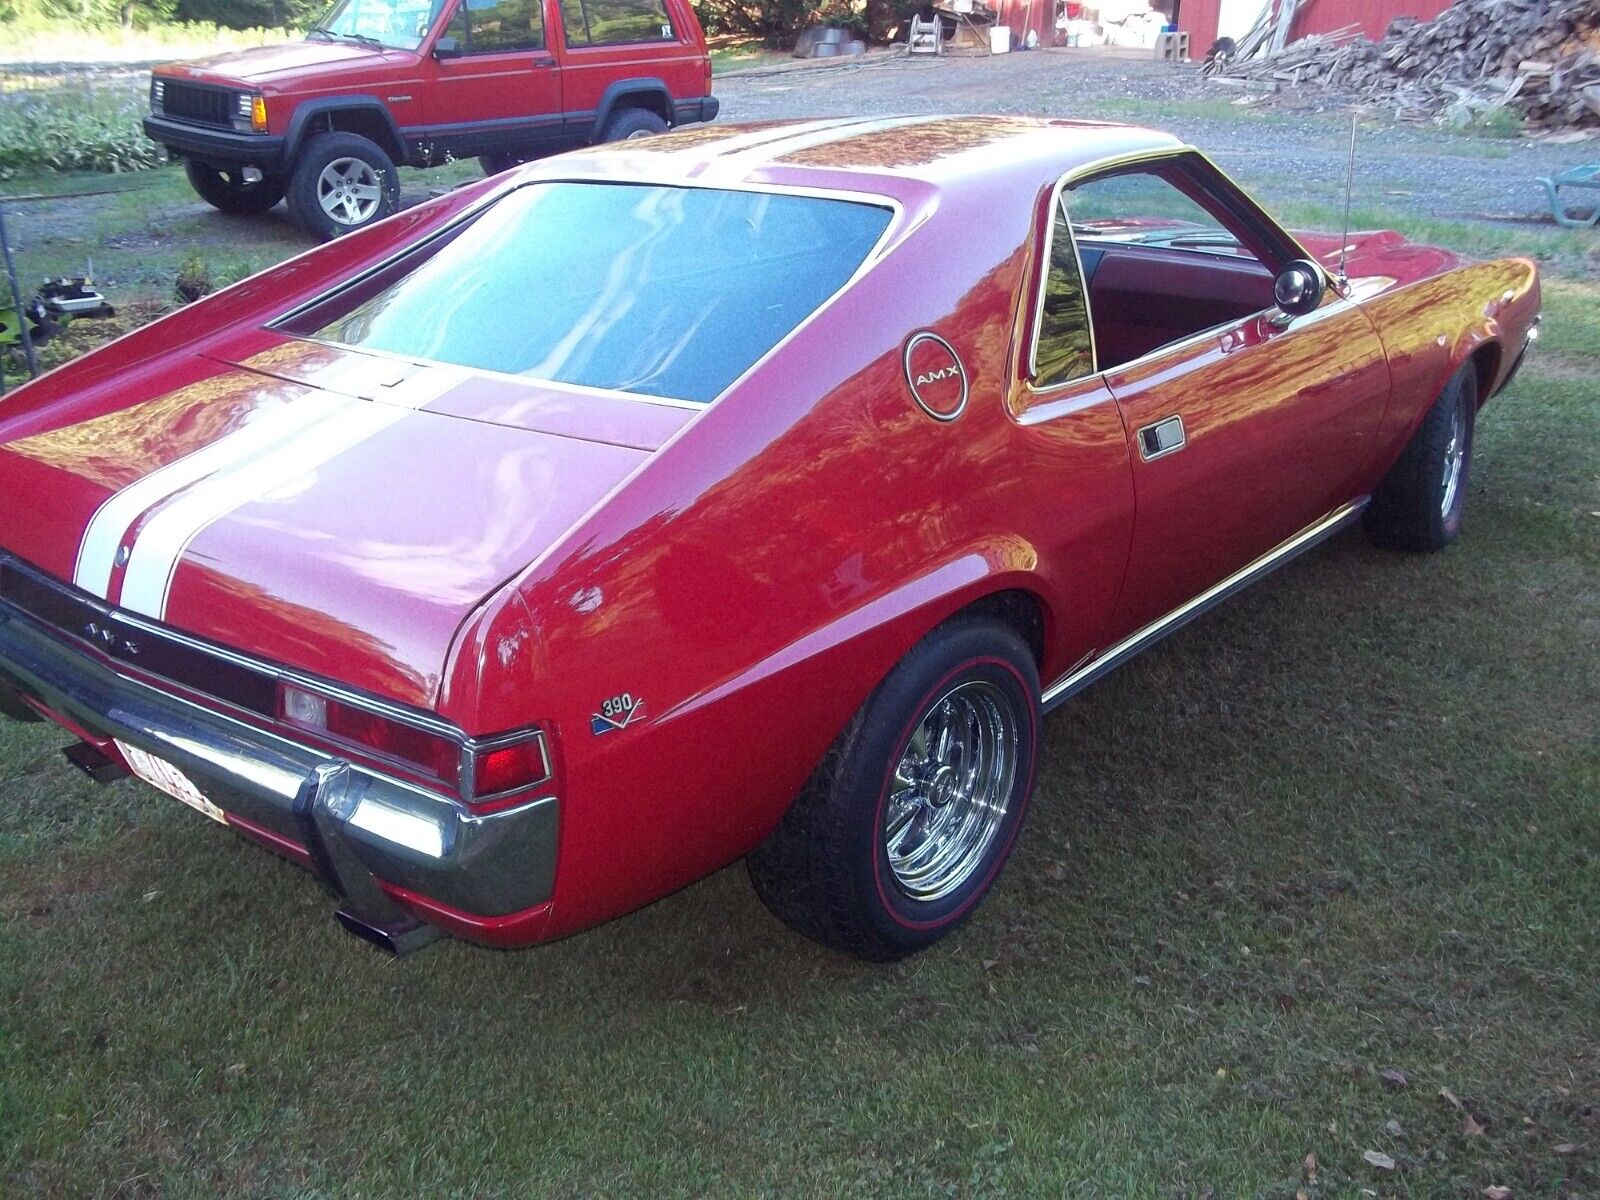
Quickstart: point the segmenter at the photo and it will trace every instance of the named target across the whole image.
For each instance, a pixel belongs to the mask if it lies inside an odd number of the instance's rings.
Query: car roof
[[[562,158],[590,158],[595,174],[726,185],[766,182],[851,188],[893,194],[907,180],[946,190],[1000,176],[1031,175],[1040,180],[1132,156],[1187,149],[1183,142],[1169,134],[1136,126],[1095,121],[990,115],[849,118],[695,126],[658,137],[594,147]]]

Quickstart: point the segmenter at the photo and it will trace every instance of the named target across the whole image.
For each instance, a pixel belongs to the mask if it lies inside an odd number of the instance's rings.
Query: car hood
[[[1471,260],[1451,250],[1412,242],[1395,230],[1352,231],[1346,237],[1320,232],[1296,231],[1295,236],[1312,256],[1331,273],[1337,273],[1342,262],[1358,299],[1365,299],[1390,289],[1433,277],[1468,264]]]
[[[30,407],[25,401],[0,419],[0,539],[6,549],[90,593],[184,631],[408,704],[432,707],[457,629],[488,596],[526,567],[644,461],[684,417],[679,411],[618,397],[586,398],[528,381],[401,362],[286,340],[233,363],[195,355],[169,365],[164,390],[131,399],[116,379]]]
[[[230,52],[190,62],[167,64],[157,69],[157,74],[169,77],[190,78],[203,82],[265,83],[274,81],[281,76],[342,70],[352,63],[380,60],[417,60],[414,53],[392,48],[382,50],[349,41],[299,41],[273,46],[265,46]]]

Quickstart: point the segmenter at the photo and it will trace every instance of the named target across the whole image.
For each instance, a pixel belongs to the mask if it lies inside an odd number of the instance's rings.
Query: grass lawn
[[[714,35],[707,38],[714,74],[720,74],[794,62],[789,52],[771,48],[758,39],[741,38],[730,35]]]
[[[1049,720],[1036,807],[1007,875],[971,923],[932,952],[893,967],[858,965],[802,941],[765,915],[736,866],[628,918],[555,946],[509,955],[449,944],[391,962],[340,932],[312,880],[139,784],[90,785],[59,758],[67,738],[40,726],[0,725],[0,1195],[60,1197],[719,1196],[1434,1197],[1600,1196],[1600,299],[1588,248],[1559,234],[1506,232],[1502,244],[1550,256],[1544,341],[1514,386],[1481,416],[1465,536],[1447,554],[1419,559],[1374,551],[1354,532],[1308,556],[1095,687]],[[25,279],[75,269],[90,255],[107,290],[138,320],[165,306],[179,264],[199,255],[220,282],[306,245],[280,217],[237,224],[202,209],[171,170],[142,175],[137,190],[68,204],[11,206]],[[1495,229],[1433,221],[1427,234],[1481,253]],[[85,322],[73,332],[77,349],[112,330]]]

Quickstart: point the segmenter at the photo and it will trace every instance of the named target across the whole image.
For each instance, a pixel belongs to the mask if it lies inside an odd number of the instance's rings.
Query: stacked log
[[[1509,109],[1530,129],[1600,128],[1600,3],[1595,0],[1459,0],[1432,21],[1396,20],[1379,43],[1354,36],[1351,30],[1308,37],[1274,49],[1274,38],[1262,38],[1230,62],[1212,66],[1213,78],[1250,82],[1272,89],[1310,85],[1340,91],[1367,103],[1392,107],[1401,118],[1478,121],[1498,110]]]

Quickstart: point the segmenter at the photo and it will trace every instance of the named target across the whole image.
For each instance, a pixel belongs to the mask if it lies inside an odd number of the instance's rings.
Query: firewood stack
[[[1297,6],[1294,0],[1280,0],[1264,12],[1260,34],[1240,40],[1239,54],[1230,62],[1210,69],[1216,81],[1273,89],[1310,85],[1341,91],[1363,102],[1393,107],[1400,118],[1478,121],[1500,109],[1512,109],[1528,129],[1600,128],[1600,0],[1459,0],[1432,21],[1397,20],[1378,44],[1352,35],[1354,29],[1307,37],[1285,45],[1283,35]]]

